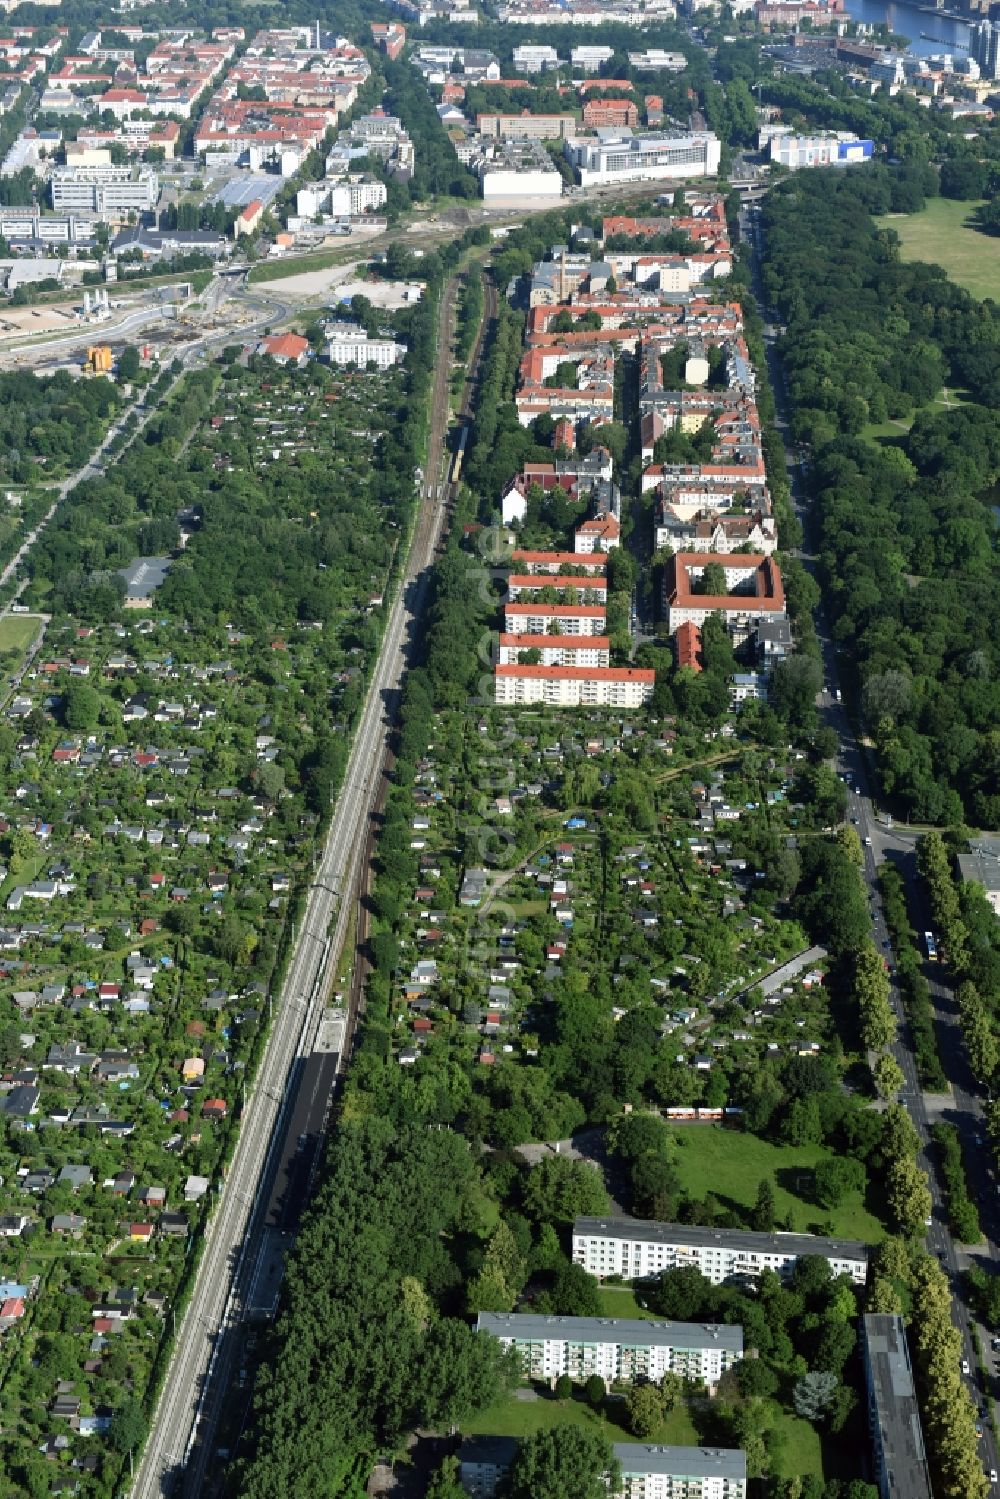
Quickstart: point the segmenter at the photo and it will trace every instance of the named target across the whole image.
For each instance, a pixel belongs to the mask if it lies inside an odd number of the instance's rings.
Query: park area
[[[859,1192],[849,1192],[836,1207],[822,1207],[812,1201],[811,1193],[816,1165],[831,1159],[833,1152],[820,1144],[777,1145],[745,1132],[737,1134],[720,1126],[694,1126],[680,1131],[672,1161],[682,1190],[692,1196],[702,1196],[708,1184],[714,1197],[744,1216],[753,1205],[761,1182],[767,1180],[773,1184],[776,1216],[781,1226],[799,1232],[823,1232],[867,1242],[877,1242],[885,1236],[881,1224],[867,1209]]]
[[[890,214],[877,220],[880,226],[892,228],[900,238],[902,259],[909,261],[924,261],[941,265],[952,280],[980,299],[991,298],[1000,301],[1000,240],[975,228],[973,215],[979,203],[938,197],[928,200],[924,208],[916,214]]]

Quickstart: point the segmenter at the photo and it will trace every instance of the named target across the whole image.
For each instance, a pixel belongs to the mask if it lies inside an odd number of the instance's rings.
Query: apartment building
[[[574,577],[552,576],[546,573],[528,574],[509,574],[507,581],[508,595],[511,600],[518,600],[523,596],[534,597],[542,590],[555,588],[560,590],[573,589],[579,597],[571,602],[606,604],[607,586],[605,579],[597,576]]]
[[[514,72],[528,75],[535,75],[559,68],[561,60],[556,48],[546,45],[525,44],[514,47],[512,56]]]
[[[744,514],[720,514],[707,509],[692,516],[685,513],[687,507],[676,508],[662,501],[657,508],[654,535],[655,548],[677,552],[726,554],[735,553],[745,546],[762,555],[771,556],[777,549],[777,526],[774,517],[755,511]]]
[[[699,1447],[655,1446],[621,1442],[612,1448],[621,1472],[621,1485],[609,1493],[609,1499],[747,1499],[746,1455],[742,1450]],[[470,1499],[492,1499],[515,1459],[518,1439],[487,1436],[464,1439],[459,1454],[459,1478]]]
[[[537,1380],[553,1380],[565,1374],[578,1383],[596,1374],[609,1383],[657,1382],[668,1372],[714,1389],[722,1375],[743,1357],[743,1328],[731,1325],[582,1317],[551,1317],[529,1314],[480,1312],[476,1331],[488,1333],[519,1354],[525,1376]]]
[[[745,638],[753,624],[763,618],[785,618],[785,599],[780,571],[773,557],[758,553],[729,555],[722,559],[698,552],[677,552],[669,559],[665,573],[664,591],[668,612],[668,627],[671,634],[686,620],[702,626],[711,615],[721,614],[734,638]],[[716,561],[725,571],[726,593],[710,594],[698,591],[707,566]]]
[[[731,1279],[756,1279],[765,1269],[786,1277],[801,1256],[825,1257],[834,1275],[847,1275],[858,1286],[867,1282],[868,1250],[863,1243],[802,1234],[784,1233],[769,1234],[727,1229],[713,1229],[634,1219],[580,1217],[573,1226],[573,1260],[599,1279],[615,1275],[627,1280],[649,1279],[672,1269],[694,1266],[715,1285]]]
[[[131,212],[148,212],[155,208],[160,196],[160,181],[155,171],[148,167],[141,167],[134,171],[130,166],[93,165],[57,167],[53,169],[50,178],[52,206],[56,212],[89,212],[103,218],[120,218]]]
[[[387,338],[369,337],[364,330],[352,325],[335,324],[327,328],[328,338],[326,356],[330,363],[341,366],[354,363],[362,369],[371,361],[381,369],[387,369],[404,360],[407,352],[406,345]]]
[[[500,705],[515,706],[541,703],[556,707],[605,706],[620,708],[639,708],[652,698],[656,673],[650,669],[599,667],[578,668],[561,666],[531,665],[519,662],[497,665],[495,669],[495,702]]]
[[[621,529],[620,521],[612,514],[602,514],[583,521],[576,528],[574,534],[574,551],[578,556],[599,552],[606,553],[620,545]]]
[[[564,148],[566,157],[577,171],[583,186],[619,182],[717,176],[722,144],[715,135],[708,132],[687,135],[645,134],[632,135],[623,131],[601,130],[596,137],[567,138]]]
[[[563,178],[540,140],[482,140],[474,153],[470,154],[468,164],[478,177],[483,200],[495,204],[533,200],[559,199],[564,193]]]
[[[903,1321],[899,1316],[869,1314],[862,1318],[862,1349],[865,1372],[869,1426],[873,1442],[875,1476],[881,1499],[933,1499],[908,1346]]]
[[[539,665],[578,668],[608,667],[610,663],[610,636],[575,636],[500,632],[498,662],[505,665],[521,662],[527,652],[537,652]]]
[[[606,611],[603,605],[574,605],[508,601],[504,607],[504,629],[509,633],[603,636],[606,625]]]
[[[561,575],[564,568],[572,568],[593,577],[599,577],[605,573],[607,564],[604,555],[582,555],[578,552],[550,552],[515,549],[510,558],[522,573],[533,575]]]

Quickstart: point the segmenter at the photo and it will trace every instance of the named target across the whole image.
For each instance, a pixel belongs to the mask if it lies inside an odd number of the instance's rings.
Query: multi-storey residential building
[[[574,605],[508,601],[504,607],[504,626],[506,632],[513,633],[602,636],[606,626],[606,611],[603,605]]]
[[[606,636],[579,636],[501,632],[499,636],[499,664],[510,664],[522,661],[527,652],[537,652],[539,665],[584,668],[610,666],[610,638]]]
[[[596,139],[585,137],[567,139],[564,148],[567,158],[578,171],[582,185],[711,176],[717,175],[722,145],[716,136],[708,132],[687,135],[633,134],[624,132],[601,131]]]
[[[931,1499],[932,1492],[908,1347],[903,1321],[899,1316],[868,1314],[862,1320],[862,1344],[868,1400],[868,1415],[874,1450],[874,1469],[881,1499]]]
[[[578,668],[562,666],[530,665],[521,662],[495,666],[495,702],[505,705],[522,705],[542,703],[557,707],[606,706],[621,708],[638,708],[650,700],[655,684],[655,672],[650,669],[599,667]]]
[[[704,553],[678,552],[669,559],[665,574],[664,592],[668,610],[668,622],[670,634],[687,619],[701,627],[712,614],[723,615],[732,636],[745,639],[753,623],[767,617],[785,617],[785,599],[780,570],[772,557],[761,554],[730,554],[719,562],[725,573],[727,591],[722,594],[710,594],[696,591],[707,566],[717,559]]]
[[[583,521],[576,527],[574,535],[574,550],[577,555],[587,555],[598,551],[607,552],[620,545],[621,525],[616,516],[609,514],[601,514]]]
[[[494,1335],[505,1347],[517,1349],[526,1378],[554,1380],[563,1374],[580,1383],[596,1373],[608,1383],[658,1382],[668,1371],[713,1389],[723,1374],[743,1357],[743,1329],[729,1324],[699,1324],[665,1321],[576,1317],[551,1317],[528,1314],[480,1312],[476,1330]]]
[[[625,1218],[580,1218],[576,1220],[573,1233],[573,1260],[599,1279],[614,1275],[630,1281],[652,1278],[670,1270],[694,1266],[715,1285],[731,1279],[755,1279],[766,1269],[785,1277],[799,1258],[812,1255],[826,1259],[834,1275],[848,1275],[855,1284],[863,1285],[867,1279],[868,1247],[858,1242],[792,1233],[771,1234],[707,1228]]]
[[[544,589],[573,589],[579,596],[571,602],[606,604],[607,584],[604,578],[595,576],[575,577],[553,576],[546,573],[530,574],[509,574],[507,581],[508,595],[511,600],[536,597]]]
[[[561,60],[555,48],[548,45],[524,44],[514,47],[512,56],[514,71],[528,75],[534,75],[559,68]]]
[[[333,324],[328,329],[327,357],[331,364],[342,365],[355,364],[362,367],[372,361],[382,370],[402,362],[406,354],[406,346],[388,338],[371,338],[363,330],[352,325]]]
[[[607,559],[601,555],[581,555],[579,551],[569,552],[546,552],[515,549],[510,558],[521,572],[531,575],[553,575],[568,578],[562,569],[570,568],[590,576],[598,577],[606,573]]]
[[[704,1447],[678,1447],[620,1443],[612,1448],[621,1472],[621,1484],[609,1494],[609,1499],[746,1499],[747,1489],[746,1454],[741,1450]],[[517,1450],[516,1438],[472,1437],[464,1441],[459,1453],[460,1481],[472,1499],[492,1499],[513,1463]]]
[[[665,548],[675,552],[728,554],[737,552],[740,548],[749,547],[756,553],[771,556],[777,548],[777,528],[775,519],[758,511],[745,514],[729,515],[706,509],[690,517],[684,513],[687,507],[675,508],[662,501],[657,508],[654,535],[654,543],[657,550]]]

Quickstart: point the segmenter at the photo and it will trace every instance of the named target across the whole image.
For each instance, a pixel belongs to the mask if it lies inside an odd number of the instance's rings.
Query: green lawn
[[[624,1424],[624,1400],[612,1398],[606,1401],[603,1412],[596,1411],[581,1398],[561,1401],[544,1392],[536,1400],[503,1399],[477,1413],[462,1425],[462,1435],[484,1435],[524,1437],[560,1424],[568,1424],[602,1430],[612,1442],[628,1442],[637,1440]],[[686,1406],[681,1404],[667,1416],[649,1441],[671,1445],[698,1445],[697,1432]]]
[[[701,1199],[710,1191],[724,1201],[743,1207],[753,1206],[760,1182],[767,1176],[773,1183],[778,1217],[790,1217],[794,1231],[813,1231],[816,1225],[830,1220],[837,1234],[873,1243],[884,1237],[884,1230],[856,1193],[837,1209],[829,1212],[808,1201],[813,1167],[833,1154],[822,1146],[775,1146],[754,1136],[716,1126],[698,1126],[677,1132],[674,1160],[683,1190]]]
[[[0,618],[0,654],[7,652],[24,652],[34,639],[39,630],[40,620],[37,615],[10,615]]]
[[[885,444],[901,445],[911,427],[916,416],[924,412],[935,414],[961,406],[964,402],[964,397],[952,388],[944,387],[934,399],[908,416],[879,423],[869,423],[861,429],[861,436]]]
[[[357,242],[350,247],[340,247],[310,254],[264,260],[252,267],[246,280],[251,284],[263,284],[288,278],[300,274],[332,268],[352,259],[357,260],[360,254]]]
[[[877,221],[881,226],[891,227],[900,237],[902,258],[909,261],[920,260],[941,265],[953,280],[979,298],[991,297],[1000,301],[1000,238],[981,233],[969,224],[978,203],[933,197],[918,214],[897,214],[880,217]]]

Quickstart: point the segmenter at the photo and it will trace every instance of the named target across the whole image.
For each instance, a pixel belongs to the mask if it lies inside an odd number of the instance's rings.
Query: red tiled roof
[[[596,680],[626,682],[632,681],[652,684],[655,680],[655,671],[651,669],[599,667],[575,667],[530,665],[523,663],[497,664],[495,671],[499,676],[573,680]]]

